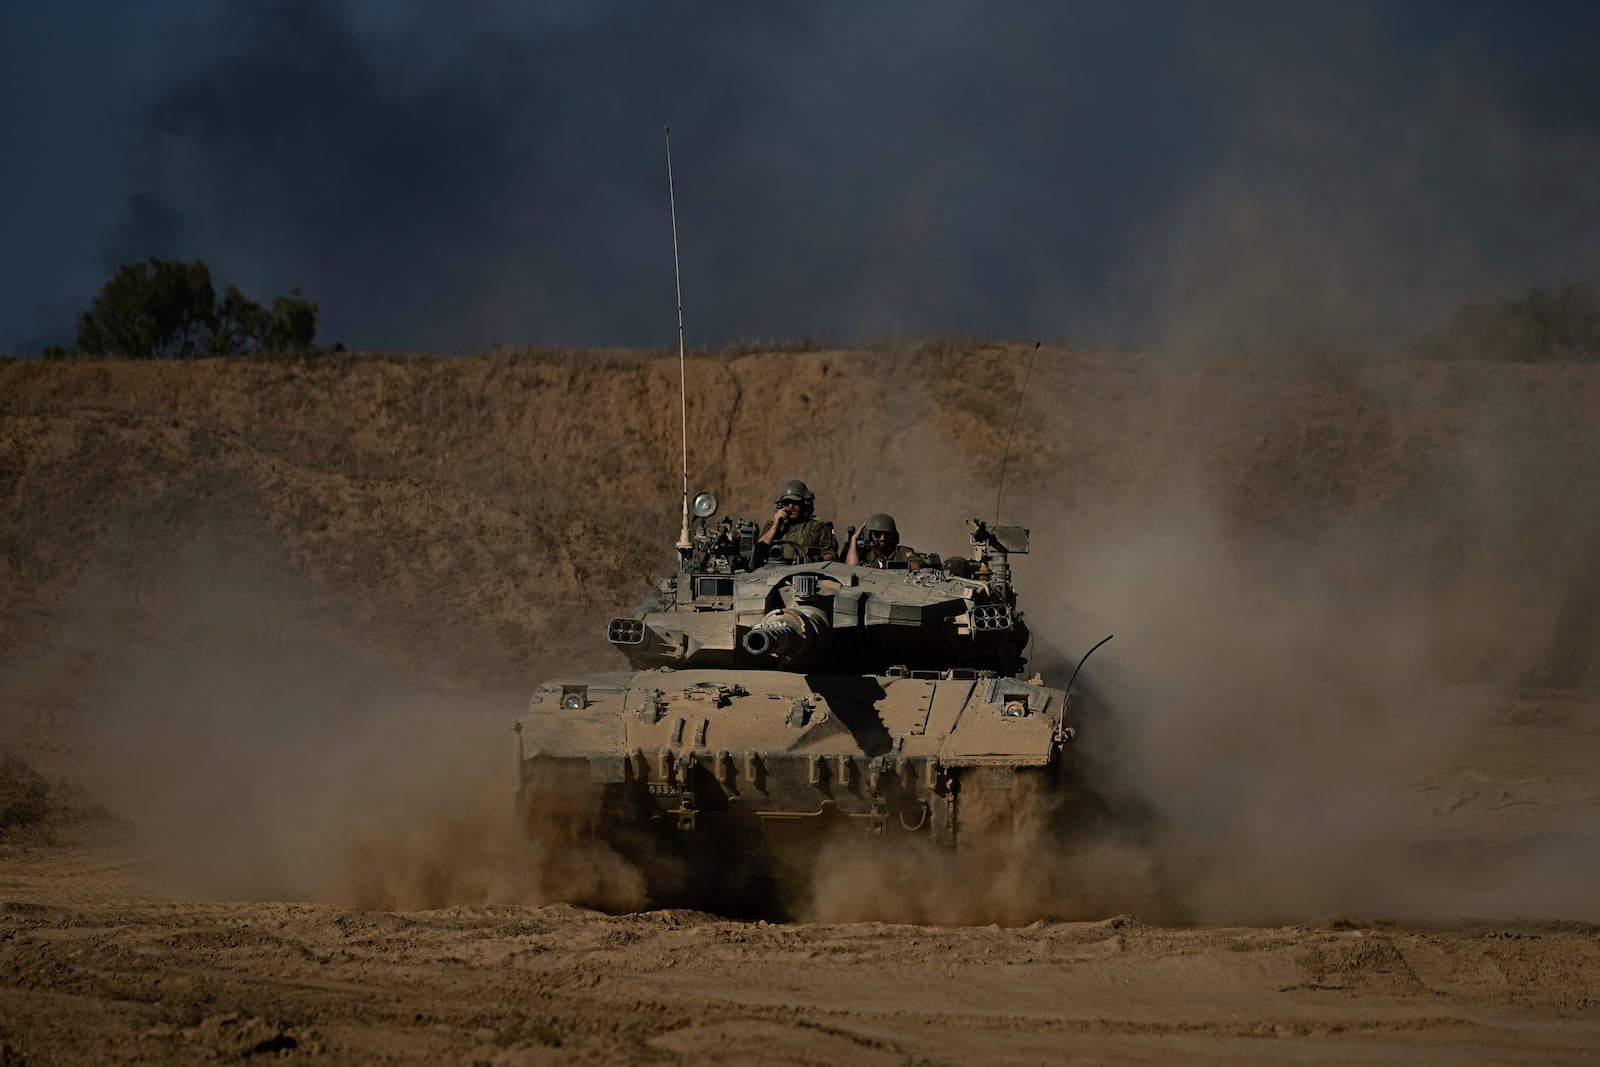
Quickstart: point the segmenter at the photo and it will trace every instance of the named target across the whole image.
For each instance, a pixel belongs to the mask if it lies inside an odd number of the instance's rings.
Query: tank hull
[[[658,670],[555,678],[539,687],[516,726],[517,797],[524,815],[535,823],[556,790],[588,789],[594,799],[594,830],[631,855],[653,852],[684,857],[689,870],[754,877],[779,876],[782,861],[804,862],[808,848],[837,834],[920,838],[938,846],[957,846],[971,829],[964,816],[963,793],[1010,790],[1021,777],[1060,781],[1071,735],[1065,692],[987,672],[955,670],[855,675],[712,669]],[[664,882],[685,882],[681,870]]]

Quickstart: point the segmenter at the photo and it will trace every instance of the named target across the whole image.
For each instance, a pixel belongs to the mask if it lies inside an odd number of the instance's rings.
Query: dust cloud
[[[1048,673],[1064,682],[1075,657],[1108,631],[1118,636],[1091,660],[1083,679],[1095,698],[1081,725],[1082,769],[1112,817],[1101,825],[1102,841],[1146,857],[1122,892],[1133,911],[1154,879],[1165,918],[1204,922],[1273,922],[1344,910],[1389,916],[1437,917],[1487,913],[1600,917],[1600,906],[1571,887],[1596,871],[1600,821],[1592,810],[1548,833],[1503,840],[1438,841],[1441,830],[1402,801],[1418,782],[1445,774],[1563,637],[1558,620],[1566,586],[1593,567],[1586,550],[1600,533],[1596,509],[1568,494],[1522,495],[1523,513],[1491,522],[1475,512],[1512,503],[1489,495],[1486,472],[1465,469],[1454,493],[1416,500],[1402,513],[1364,524],[1335,518],[1318,534],[1287,540],[1232,529],[1215,498],[1194,490],[1208,472],[1186,470],[1165,493],[1076,525],[1084,537],[1051,576],[1023,591],[1035,626],[1053,635],[1059,649]],[[1047,878],[1077,860],[1036,852]],[[1466,526],[1473,531],[1469,548],[1452,552],[1452,534]]]
[[[1174,913],[1149,851],[1104,833],[1084,833],[1070,822],[1069,794],[1031,777],[1019,776],[1009,789],[967,792],[962,795],[962,844],[958,852],[930,845],[919,838],[894,837],[868,842],[853,834],[832,839],[818,852],[797,909],[806,918],[822,922],[878,921],[941,925],[1025,925],[1042,919],[1083,920],[1130,912],[1152,917]]]
[[[357,640],[348,625],[291,576],[260,560],[223,559],[206,546],[190,546],[144,575],[137,603],[92,578],[83,585],[67,639],[93,652],[82,701],[93,710],[92,779],[149,861],[158,886],[185,897],[310,900],[372,908],[416,909],[468,904],[569,900],[621,911],[644,904],[642,878],[610,850],[587,839],[581,812],[546,807],[554,815],[524,825],[513,812],[511,720],[526,695],[481,692],[453,680],[431,676]]]
[[[1342,912],[1425,918],[1515,914],[1595,919],[1600,908],[1581,888],[1600,871],[1600,813],[1592,803],[1538,813],[1517,787],[1476,772],[1480,741],[1534,681],[1566,686],[1580,679],[1546,678],[1575,648],[1592,667],[1595,631],[1579,626],[1595,584],[1600,508],[1585,492],[1587,453],[1532,443],[1567,417],[1518,386],[1501,393],[1492,370],[1449,397],[1437,382],[1384,359],[1274,365],[1269,389],[1302,392],[1330,410],[1333,429],[1278,423],[1258,381],[1220,389],[1227,366],[1194,358],[1139,377],[1142,433],[1123,433],[1121,493],[1084,489],[1085,473],[1066,465],[1011,483],[1004,515],[1034,528],[1036,555],[1015,561],[1022,603],[1037,637],[1031,656],[1051,684],[1064,685],[1081,655],[1108,633],[1116,634],[1083,674],[1076,771],[1087,788],[1060,810],[1044,797],[1014,798],[1019,821],[966,834],[964,856],[832,844],[814,869],[806,913],[823,919],[1010,924],[1131,912],[1170,922],[1283,922]],[[916,451],[944,474],[938,498],[906,491],[927,468],[911,461],[880,470],[877,488],[910,539],[951,524],[953,498],[989,517],[983,457],[934,440]],[[1096,429],[1084,395],[1044,371],[1022,422],[1067,435]],[[1480,805],[1530,816],[1463,828],[1440,817],[1453,808]],[[1358,464],[1393,483],[1386,498],[1363,500],[1338,466]],[[1454,402],[1471,416],[1466,434],[1445,452],[1436,419]],[[881,420],[926,429],[911,393],[885,406]],[[1027,360],[1014,351],[994,363],[1000,374]]]

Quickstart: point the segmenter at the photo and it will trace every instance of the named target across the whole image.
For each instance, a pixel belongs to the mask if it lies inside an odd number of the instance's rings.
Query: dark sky
[[[321,341],[392,350],[470,351],[495,343],[675,346],[676,320],[662,125],[671,122],[689,343],[812,336],[844,342],[949,332],[1176,349],[1309,351],[1390,340],[1429,326],[1463,301],[1567,277],[1600,277],[1600,3],[1147,3],[1127,4],[919,2],[762,4],[483,0],[470,6],[400,0],[58,2],[0,7],[0,95],[5,101],[0,189],[7,238],[0,298],[0,349],[26,353],[72,337],[74,318],[118,264],[153,256],[197,258],[259,300],[299,285],[322,305]]]

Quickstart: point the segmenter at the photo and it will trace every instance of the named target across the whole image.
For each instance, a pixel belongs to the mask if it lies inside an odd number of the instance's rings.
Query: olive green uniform
[[[876,547],[869,545],[856,551],[860,566],[881,567],[884,562],[914,563],[921,566],[926,564],[915,551],[907,546],[899,545],[887,552],[880,552]]]
[[[838,542],[831,521],[812,518],[792,523],[781,524],[766,554],[768,559],[780,559],[789,563],[822,562],[825,554],[838,558],[839,554]]]

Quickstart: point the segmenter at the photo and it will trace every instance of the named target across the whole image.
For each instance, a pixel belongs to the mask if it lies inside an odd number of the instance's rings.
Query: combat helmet
[[[815,496],[803,480],[791,479],[781,485],[774,499],[775,505],[791,499],[800,501],[809,507],[814,503]]]
[[[876,513],[869,518],[863,528],[863,532],[870,533],[874,532],[887,533],[898,535],[897,525],[893,517],[886,513]]]
[[[864,524],[858,544],[865,546],[870,544],[879,552],[893,552],[899,544],[900,539],[898,529],[893,517],[886,513],[874,513]]]

